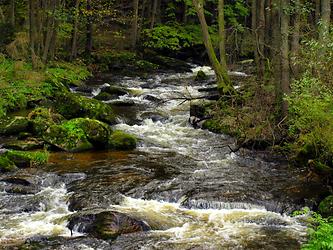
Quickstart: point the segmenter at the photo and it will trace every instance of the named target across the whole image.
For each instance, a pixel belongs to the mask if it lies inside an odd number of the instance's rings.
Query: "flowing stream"
[[[166,73],[153,75],[146,78],[101,79],[90,83],[91,91],[88,95],[92,97],[100,92],[102,88],[116,81],[117,84],[130,89],[130,94],[108,101],[118,114],[119,124],[113,127],[136,135],[139,139],[139,145],[136,150],[129,152],[96,151],[75,154],[63,153],[55,153],[51,155],[50,163],[44,170],[29,169],[16,173],[14,177],[24,177],[35,184],[28,188],[22,182],[19,186],[23,189],[18,194],[13,183],[0,181],[0,247],[11,249],[29,240],[39,242],[39,249],[299,249],[301,243],[306,240],[307,229],[300,217],[289,217],[291,212],[304,206],[314,207],[321,185],[314,182],[306,183],[304,170],[290,167],[282,160],[265,153],[244,150],[234,153],[229,150],[235,146],[232,138],[192,127],[188,122],[190,102],[184,102],[184,98],[203,96],[199,90],[204,83],[192,81],[195,72],[202,69],[212,76],[212,72],[208,67],[193,69],[193,73],[182,73],[176,74]],[[112,241],[99,240],[68,229],[67,224],[68,217],[80,210],[94,210],[117,211],[147,223],[153,229],[147,232],[122,235]],[[3,177],[9,179],[13,175]],[[244,76],[236,72],[237,76]]]

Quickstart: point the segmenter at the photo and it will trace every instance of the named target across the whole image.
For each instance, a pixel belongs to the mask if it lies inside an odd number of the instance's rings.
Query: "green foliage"
[[[19,160],[21,159],[30,162],[30,165],[37,166],[39,166],[47,163],[48,162],[49,154],[47,151],[29,151],[31,152],[25,151],[10,150],[5,153],[8,158],[13,161]]]
[[[86,80],[89,76],[90,78],[91,74],[88,70],[87,67],[81,64],[75,64],[64,62],[57,62],[55,63],[50,65],[48,69],[47,68],[46,73],[48,76],[50,81],[57,82],[55,83],[60,82],[64,84],[72,85],[76,86],[81,85],[83,80]]]
[[[143,30],[143,46],[152,49],[176,51],[182,48],[186,48],[194,46],[194,45],[203,44],[203,40],[200,25],[182,25],[175,23],[172,25],[159,25],[152,29],[147,29]],[[212,26],[209,31],[211,32],[213,42],[216,44],[218,39],[216,33],[216,27]]]
[[[312,223],[309,232],[310,237],[308,242],[302,246],[302,250],[332,250],[333,248],[333,221],[330,219],[326,219],[322,218],[319,214],[313,212],[311,213],[312,217]]]
[[[331,83],[333,79],[331,76],[333,57],[332,50],[315,40],[311,40],[303,43],[303,50],[302,54],[309,59],[301,59],[308,62],[305,69],[305,73],[300,80],[294,81],[291,86],[291,94],[286,99],[289,104],[289,134],[294,140],[291,146],[295,153],[308,159],[316,160],[316,165],[323,166],[333,167],[333,89]],[[333,36],[327,38],[328,45],[333,47]],[[327,174],[332,171],[325,171]],[[317,170],[323,170],[323,167]],[[326,55],[325,58],[321,55]]]
[[[226,23],[231,26],[235,29],[240,31],[244,31],[244,28],[240,21],[240,19],[249,15],[249,9],[246,5],[245,1],[243,0],[237,0],[232,4],[226,4],[225,7],[224,11],[225,15]]]

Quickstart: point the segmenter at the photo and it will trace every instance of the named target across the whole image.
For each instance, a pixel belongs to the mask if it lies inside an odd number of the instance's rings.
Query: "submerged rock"
[[[29,124],[30,126],[29,119],[23,117],[18,116],[10,119],[5,119],[0,121],[0,135],[9,135],[18,134],[21,132],[25,132],[29,130]]]
[[[96,96],[95,95],[94,99],[102,101],[106,101],[117,98],[118,97],[105,92],[102,92],[100,93]]]
[[[203,81],[208,79],[208,77],[204,71],[200,70],[199,70],[196,75],[195,80],[196,81]]]
[[[119,235],[132,233],[146,231],[150,230],[150,227],[145,223],[141,221],[132,218],[124,214],[118,212],[108,211],[97,213],[78,213],[74,215],[70,218],[67,226],[71,231],[75,231],[87,234],[94,237],[102,239],[116,239]]]
[[[129,92],[127,89],[121,87],[115,86],[108,86],[101,89],[102,94],[103,93],[107,93],[111,95],[118,96],[122,96],[130,93]]]

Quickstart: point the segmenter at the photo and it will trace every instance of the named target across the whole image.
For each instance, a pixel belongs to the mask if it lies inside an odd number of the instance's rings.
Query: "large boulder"
[[[137,140],[133,135],[130,135],[121,131],[114,131],[110,137],[109,140],[109,147],[113,149],[120,150],[131,150],[136,148]]]
[[[88,140],[83,130],[79,128],[75,127],[72,128],[67,126],[61,125],[51,125],[47,129],[42,136],[43,140],[49,144],[59,149],[69,152],[79,152],[91,149],[94,147]]]
[[[65,92],[56,92],[54,98],[55,96],[55,101],[54,105],[57,112],[64,116],[67,119],[82,117],[100,120],[109,124],[114,124],[116,120],[112,109],[109,105],[97,100],[88,98],[87,97],[79,96],[73,93]]]
[[[83,233],[87,234],[94,237],[107,240],[108,239],[116,239],[119,235],[132,233],[146,231],[150,230],[149,226],[143,222],[132,218],[124,214],[118,212],[110,211],[103,211],[105,212],[93,213],[78,213],[74,215],[69,219],[68,228],[73,231],[74,230]]]
[[[9,135],[18,134],[21,132],[23,132],[28,131],[30,126],[29,119],[28,119],[24,117],[17,116],[13,118],[8,118],[0,121],[0,135]]]

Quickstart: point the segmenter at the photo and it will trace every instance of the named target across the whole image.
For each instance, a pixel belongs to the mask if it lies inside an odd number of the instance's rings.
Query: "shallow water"
[[[8,184],[0,181],[0,245],[5,246],[16,245],[32,237],[41,243],[41,249],[118,249],[299,249],[301,244],[306,238],[306,227],[297,219],[287,215],[294,210],[315,205],[321,185],[315,182],[305,183],[305,170],[292,168],[284,161],[266,154],[243,150],[236,153],[230,152],[230,148],[235,146],[232,138],[193,128],[188,122],[190,102],[184,102],[183,98],[196,97],[203,95],[198,90],[204,84],[192,81],[194,73],[185,73],[173,74],[156,74],[146,79],[134,78],[122,78],[117,81],[122,86],[130,88],[132,94],[121,96],[118,100],[135,102],[135,106],[128,107],[115,107],[120,124],[113,127],[136,135],[140,139],[138,148],[134,151],[126,152],[97,151],[76,154],[62,153],[51,154],[50,164],[42,171],[24,170],[21,176],[29,176],[36,185],[36,189],[28,194],[20,194],[9,192]],[[104,210],[115,210],[148,223],[154,230],[147,232],[120,236],[115,241],[109,242],[95,239],[72,232],[66,227],[68,216],[79,210],[91,210],[96,208]],[[90,96],[96,95],[102,86],[94,85]],[[202,68],[212,76],[212,71],[206,67]],[[200,69],[195,67],[192,72],[196,72]]]

